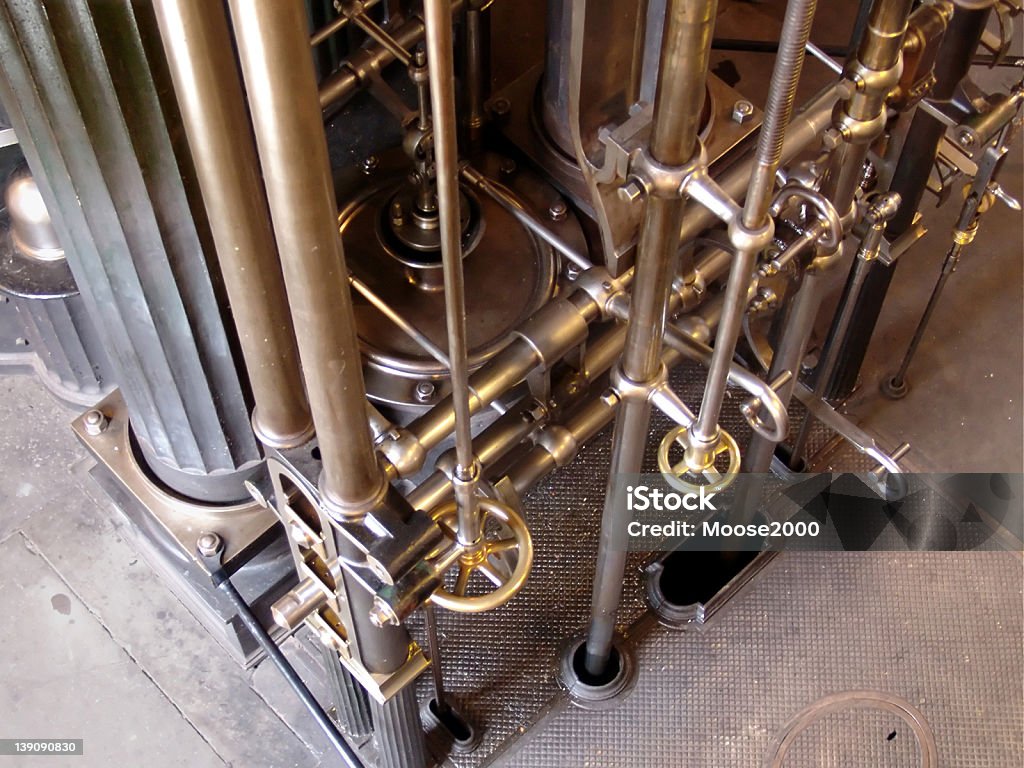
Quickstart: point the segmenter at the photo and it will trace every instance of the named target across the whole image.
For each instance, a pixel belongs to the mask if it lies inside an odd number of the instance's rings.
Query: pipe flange
[[[612,650],[606,675],[592,676],[585,669],[586,641],[585,637],[576,637],[566,645],[560,656],[558,681],[564,688],[573,704],[582,709],[592,711],[606,710],[617,705],[619,700],[629,693],[636,681],[637,669],[634,657],[621,636],[616,636],[613,640]]]
[[[677,199],[681,197],[684,189],[693,175],[706,170],[708,158],[704,144],[698,140],[697,149],[689,161],[681,166],[671,166],[663,164],[654,159],[646,149],[642,148],[635,151],[631,156],[627,184],[631,181],[640,184],[648,196],[670,199]]]

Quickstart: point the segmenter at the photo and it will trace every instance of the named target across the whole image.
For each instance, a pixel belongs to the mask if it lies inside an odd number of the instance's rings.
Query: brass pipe
[[[281,268],[274,241],[253,138],[234,59],[226,16],[221,5],[200,0],[156,0],[155,9],[168,62],[197,174],[256,406],[252,418],[254,432],[265,445],[280,449],[302,445],[313,436],[313,425],[304,387]]]
[[[346,267],[337,225],[335,199],[302,3],[277,0],[230,0],[232,18],[278,245],[323,466],[319,486],[325,507],[338,516],[358,516],[370,509],[383,494],[387,484],[371,442],[358,342]]]

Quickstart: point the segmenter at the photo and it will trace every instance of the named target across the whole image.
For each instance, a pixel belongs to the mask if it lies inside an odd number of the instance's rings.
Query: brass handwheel
[[[495,539],[485,539],[476,551],[467,551],[456,560],[458,570],[455,583],[451,591],[441,586],[430,597],[431,602],[448,610],[467,613],[485,612],[504,605],[520,590],[525,583],[532,565],[533,553],[532,539],[528,528],[520,516],[508,506],[490,498],[479,498],[478,503],[483,519],[482,529],[486,532],[488,520],[496,521],[512,534]],[[432,516],[444,534],[454,545],[457,541],[457,508],[454,500],[433,511]],[[479,595],[466,595],[471,576],[478,571],[495,586],[495,590]],[[492,556],[517,553],[516,562],[511,574],[506,577],[501,567],[492,561]]]
[[[740,451],[734,438],[724,430],[719,429],[719,440],[712,452],[712,459],[707,467],[696,470],[690,468],[684,460],[673,465],[668,455],[674,443],[685,449],[689,447],[688,426],[677,426],[666,434],[659,447],[657,458],[659,469],[668,483],[678,490],[687,493],[696,493],[702,488],[707,492],[716,492],[728,487],[734,480],[740,468]],[[721,473],[715,466],[716,459],[724,453],[728,453],[729,463],[725,474]],[[688,482],[682,478],[688,475],[704,477],[707,483]]]

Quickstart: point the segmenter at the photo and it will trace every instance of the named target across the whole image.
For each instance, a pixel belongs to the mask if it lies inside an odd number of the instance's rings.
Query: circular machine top
[[[555,293],[556,261],[553,251],[492,199],[462,187],[462,210],[467,332],[470,368],[477,368],[509,342],[515,330]],[[438,251],[431,254],[411,247],[407,237],[397,238],[391,218],[395,200],[407,201],[404,172],[380,172],[377,177],[353,179],[351,196],[341,209],[339,224],[348,267],[378,297],[447,354],[445,302]],[[356,291],[352,292],[358,335],[367,363],[367,393],[376,400],[397,405],[423,407],[446,395],[448,370]],[[507,186],[526,208],[539,214],[561,198],[555,190],[524,170],[508,173],[509,163],[489,154],[478,163],[481,172]],[[579,224],[572,216],[560,222],[544,222],[581,247],[584,239]],[[427,379],[437,384],[430,399],[416,394],[416,384]]]

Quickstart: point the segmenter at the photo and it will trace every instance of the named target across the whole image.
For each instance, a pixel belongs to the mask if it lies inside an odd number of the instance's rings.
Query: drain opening
[[[593,687],[601,687],[609,685],[619,676],[621,669],[621,659],[618,649],[613,646],[608,662],[602,672],[597,675],[591,674],[586,668],[586,644],[584,643],[578,646],[573,654],[572,661],[573,672],[578,680],[585,685]]]
[[[663,561],[663,567],[658,579],[658,587],[664,599],[668,604],[681,607],[707,603],[761,553],[757,551],[735,551],[721,552],[699,551],[677,551],[668,555]]]
[[[467,745],[472,744],[475,734],[474,730],[469,724],[456,710],[449,706],[439,707],[437,700],[433,698],[428,703],[429,712],[435,717],[437,721],[451,736],[457,745]]]

